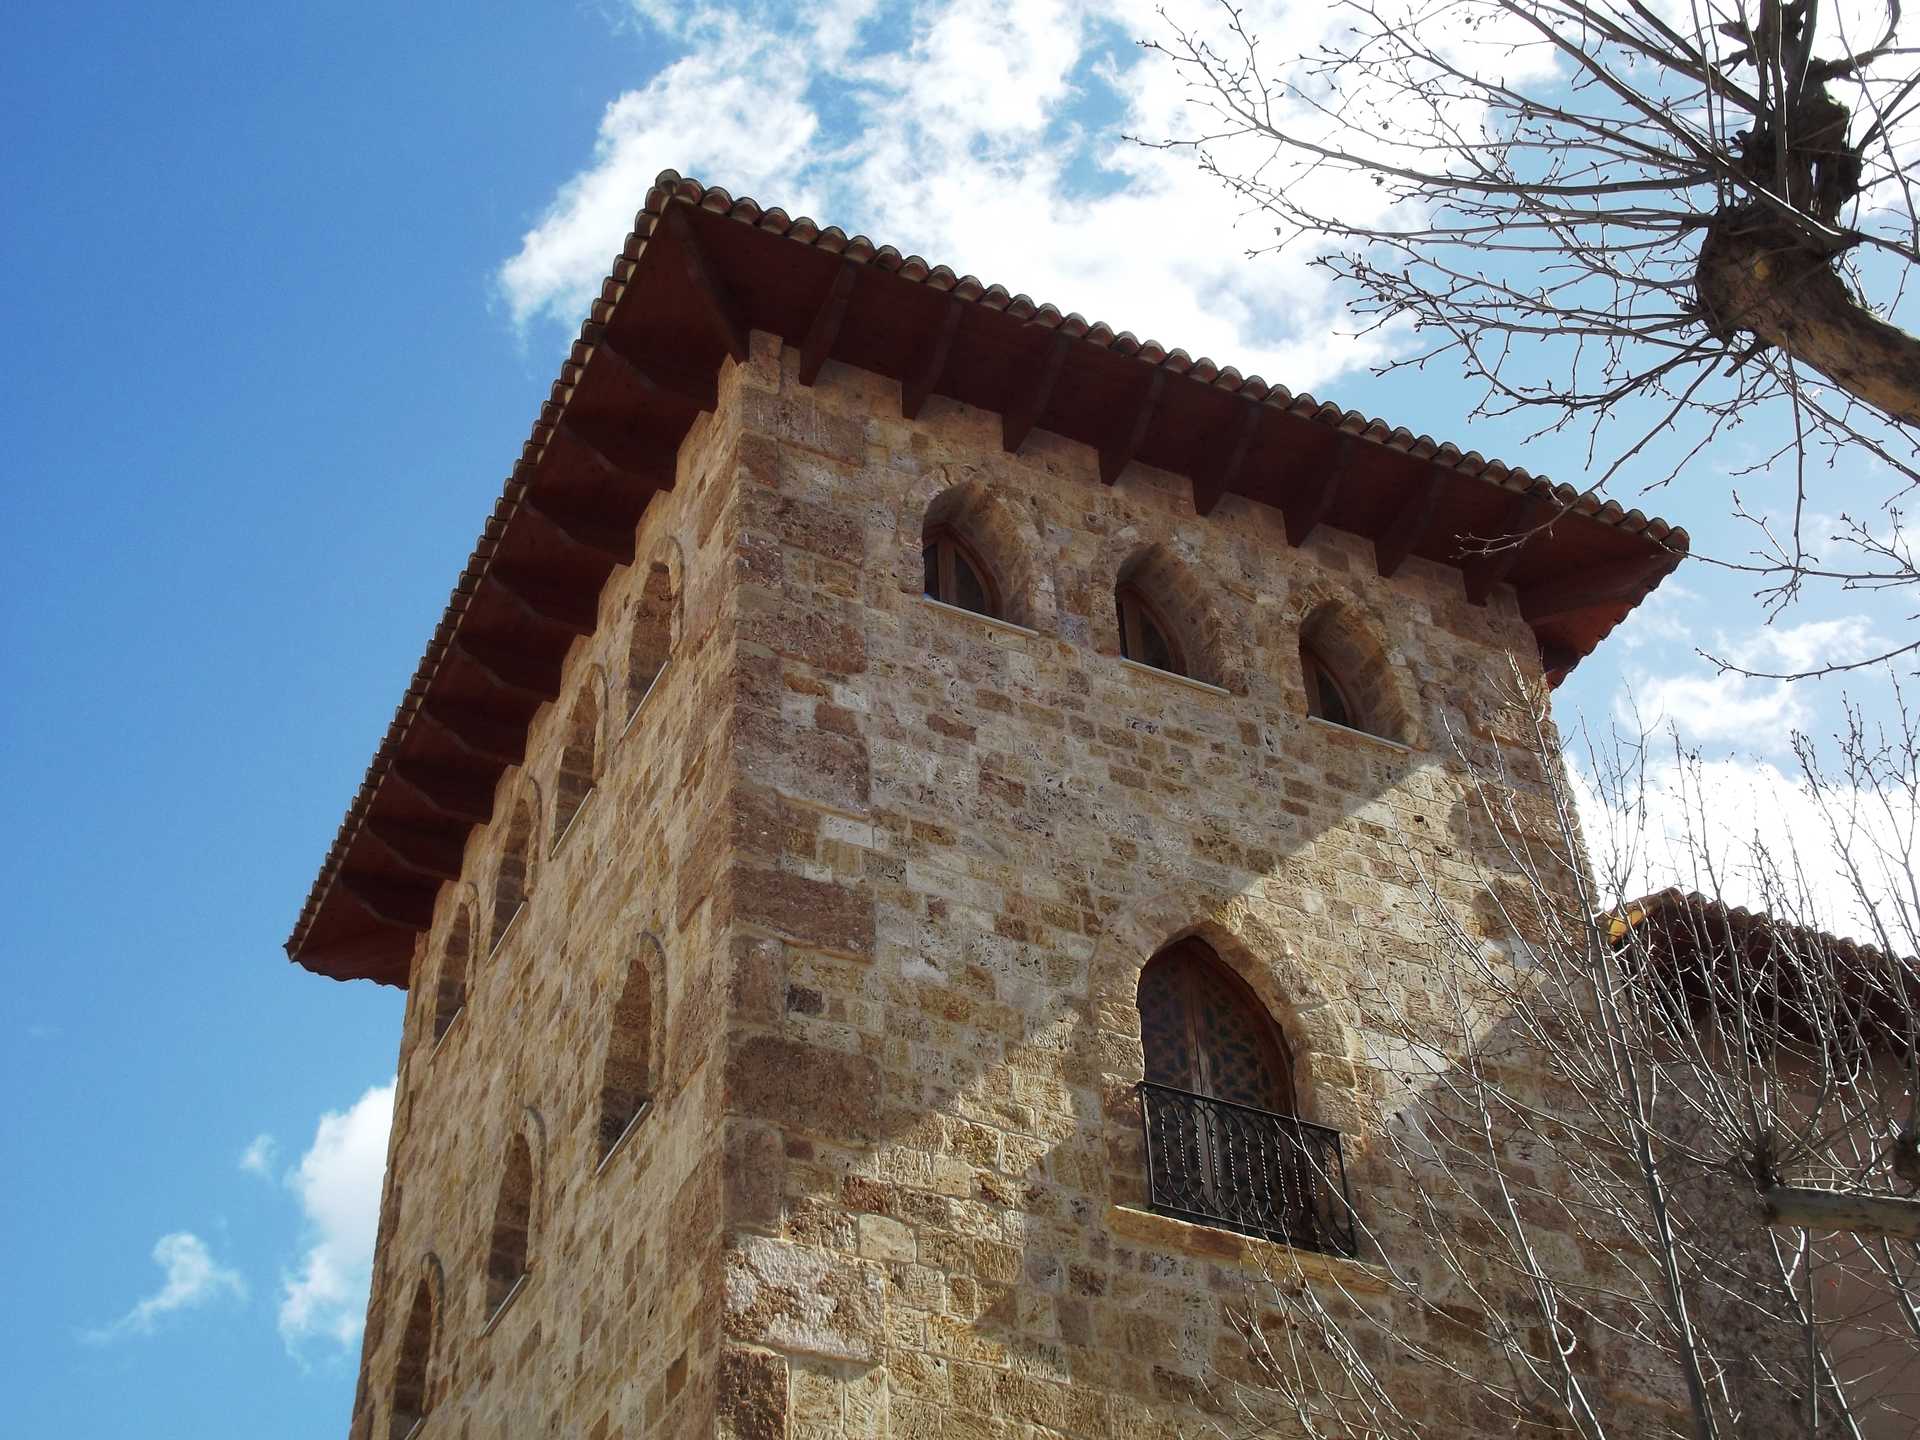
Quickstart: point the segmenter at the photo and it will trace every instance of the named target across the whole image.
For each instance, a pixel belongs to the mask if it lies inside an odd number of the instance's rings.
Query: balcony
[[[1151,1209],[1177,1218],[1226,1227],[1299,1247],[1349,1257],[1357,1253],[1356,1230],[1348,1193],[1340,1132],[1295,1118],[1143,1080],[1136,1088],[1141,1100],[1147,1167],[1147,1199]]]

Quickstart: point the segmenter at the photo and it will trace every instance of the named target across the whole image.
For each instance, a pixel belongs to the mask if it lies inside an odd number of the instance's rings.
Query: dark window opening
[[[390,1440],[405,1440],[425,1417],[429,1409],[428,1370],[432,1347],[433,1313],[432,1290],[424,1276],[416,1286],[395,1367],[389,1430]]]
[[[1122,586],[1116,592],[1122,655],[1129,660],[1184,677],[1188,673],[1183,657],[1166,623],[1150,603],[1132,586]]]
[[[1348,728],[1363,728],[1357,722],[1355,709],[1349,702],[1345,691],[1331,670],[1313,649],[1302,646],[1303,670],[1306,684],[1309,715]]]
[[[530,1148],[524,1135],[516,1135],[511,1143],[495,1209],[487,1262],[487,1308],[490,1316],[505,1303],[528,1272],[529,1233],[532,1216],[533,1177]]]
[[[995,618],[1000,614],[997,592],[989,571],[972,549],[946,527],[936,527],[928,532],[923,545],[923,582],[925,595],[943,603]]]

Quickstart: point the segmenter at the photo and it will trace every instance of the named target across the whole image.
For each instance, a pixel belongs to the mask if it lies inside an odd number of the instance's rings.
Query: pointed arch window
[[[1339,1133],[1298,1119],[1291,1052],[1284,1035],[1256,996],[1203,941],[1190,938],[1165,948],[1142,970],[1138,991],[1145,1076],[1138,1088],[1143,1119],[1149,1205],[1168,1214],[1286,1240],[1294,1245],[1354,1254],[1355,1232],[1347,1195]]]
[[[512,1138],[496,1201],[487,1260],[487,1307],[490,1316],[496,1316],[516,1294],[529,1273],[529,1235],[532,1218],[533,1180],[531,1149],[524,1133]]]
[[[927,597],[955,607],[996,618],[1002,616],[998,587],[991,571],[976,551],[949,526],[938,524],[928,527],[923,540],[923,573],[924,593]]]
[[[444,1036],[466,1004],[468,972],[471,948],[471,915],[467,905],[462,905],[456,914],[445,945],[435,995],[435,1010],[433,1036],[436,1041]]]
[[[524,905],[530,892],[530,859],[533,842],[533,821],[531,809],[523,802],[516,808],[496,871],[492,907],[492,947],[497,948],[509,927]]]
[[[651,1106],[654,1014],[653,973],[643,956],[632,959],[614,1009],[602,1082],[598,1144],[601,1163],[606,1162]]]
[[[388,1440],[406,1440],[423,1422],[430,1408],[429,1377],[428,1372],[433,1345],[434,1313],[432,1288],[424,1275],[416,1285],[395,1366]]]
[[[662,561],[651,562],[633,618],[629,641],[627,688],[627,717],[631,721],[667,663],[673,643],[678,602],[672,566]]]
[[[1305,680],[1309,715],[1349,729],[1363,729],[1358,720],[1359,712],[1333,669],[1312,645],[1303,642],[1301,649],[1302,667]]]
[[[551,845],[557,847],[596,783],[598,763],[599,708],[589,678],[589,686],[578,698],[569,717],[567,730],[554,785],[554,808]]]
[[[1191,938],[1162,950],[1141,973],[1139,997],[1146,1080],[1204,1096],[1282,1114],[1295,1112],[1291,1060],[1284,1038],[1248,987],[1224,965],[1206,942]]]
[[[1129,660],[1184,677],[1189,673],[1184,656],[1171,626],[1136,585],[1122,583],[1115,591],[1120,631],[1122,655]]]

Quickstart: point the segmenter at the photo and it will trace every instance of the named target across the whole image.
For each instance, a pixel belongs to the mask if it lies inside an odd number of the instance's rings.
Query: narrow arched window
[[[1302,670],[1305,682],[1309,715],[1348,728],[1362,728],[1357,721],[1358,712],[1332,668],[1310,644],[1301,645]]]
[[[631,960],[614,1009],[603,1075],[598,1136],[599,1153],[603,1161],[638,1122],[650,1104],[652,1088],[653,975],[642,957]]]
[[[468,972],[471,948],[471,915],[467,906],[462,904],[449,931],[443,953],[436,992],[433,1034],[436,1041],[444,1035],[466,1003]]]
[[[1183,654],[1171,628],[1157,609],[1135,585],[1123,584],[1115,589],[1121,641],[1121,653],[1127,659],[1178,675],[1186,675],[1188,671]]]
[[[651,564],[634,614],[630,633],[627,684],[627,714],[630,719],[650,691],[667,662],[671,650],[677,601],[672,568],[665,562],[656,561]]]
[[[949,605],[997,618],[1002,613],[997,585],[991,572],[975,551],[947,525],[933,525],[926,531],[923,542],[924,593],[928,597]]]
[[[515,811],[496,871],[493,898],[492,946],[497,946],[528,897],[530,854],[533,837],[533,822],[530,808],[523,802]]]
[[[1283,1114],[1294,1111],[1291,1062],[1283,1036],[1246,984],[1231,972],[1205,942],[1192,938],[1163,949],[1144,969],[1138,986],[1146,1080],[1202,1096]]]
[[[569,717],[565,739],[554,784],[554,807],[551,844],[558,844],[594,787],[598,768],[599,708],[590,683],[577,700]]]
[[[487,1263],[487,1303],[490,1316],[509,1300],[529,1272],[529,1235],[532,1217],[533,1181],[531,1149],[524,1134],[516,1134],[511,1141],[495,1207]]]
[[[432,1289],[424,1275],[416,1285],[395,1366],[388,1440],[405,1440],[419,1425],[430,1409],[428,1370],[432,1352],[434,1319]]]

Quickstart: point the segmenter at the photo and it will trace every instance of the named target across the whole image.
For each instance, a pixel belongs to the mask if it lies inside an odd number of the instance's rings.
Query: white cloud
[[[1736,744],[1761,753],[1783,753],[1789,748],[1793,731],[1809,727],[1817,694],[1806,681],[1769,680],[1714,667],[1701,658],[1682,673],[1655,674],[1642,669],[1631,674],[1629,692],[1617,702],[1617,717],[1624,723],[1658,730],[1670,725],[1689,742]],[[1867,616],[1853,615],[1792,625],[1766,625],[1739,636],[1701,636],[1689,631],[1672,611],[1656,609],[1646,630],[1656,640],[1688,639],[1734,666],[1762,675],[1802,673],[1870,656],[1880,647],[1880,640]]]
[[[1824,797],[1799,776],[1763,759],[1699,759],[1671,752],[1649,754],[1644,771],[1622,784],[1595,775],[1618,765],[1572,756],[1571,779],[1595,874],[1609,904],[1675,886],[1826,931],[1867,940],[1880,940],[1869,905],[1896,951],[1913,954],[1920,937],[1899,887],[1912,862],[1916,816],[1912,798],[1829,785]]]
[[[313,1142],[287,1180],[299,1197],[312,1238],[298,1274],[285,1278],[278,1320],[280,1332],[290,1350],[318,1337],[347,1348],[357,1340],[364,1321],[395,1086],[391,1083],[369,1089],[347,1111],[322,1114]]]
[[[675,13],[635,0],[636,13],[691,52],[606,108],[590,165],[564,184],[497,279],[515,322],[579,320],[658,170],[669,167],[878,239],[1113,324],[1302,390],[1383,358],[1397,337],[1389,330],[1353,339],[1342,310],[1304,252],[1247,260],[1245,250],[1271,242],[1271,229],[1196,169],[1188,154],[1143,150],[1120,136],[1177,134],[1191,121],[1180,77],[1132,45],[1132,37],[1167,33],[1149,0],[1040,0],[1012,7],[989,0],[941,0],[910,10],[856,4],[820,18],[745,6]],[[1300,0],[1268,0],[1249,21],[1305,50],[1336,20],[1333,10]],[[1301,183],[1338,186],[1339,204],[1356,217],[1382,205],[1372,185],[1323,175]]]
[[[152,1259],[166,1274],[161,1289],[138,1302],[114,1324],[85,1334],[89,1341],[105,1342],[128,1334],[151,1334],[158,1318],[179,1310],[198,1307],[225,1293],[244,1300],[248,1290],[241,1274],[216,1262],[205,1243],[194,1234],[182,1231],[165,1234],[154,1243]]]
[[[238,1160],[238,1168],[244,1172],[264,1177],[269,1175],[277,1150],[277,1143],[272,1135],[261,1132],[247,1145]]]

